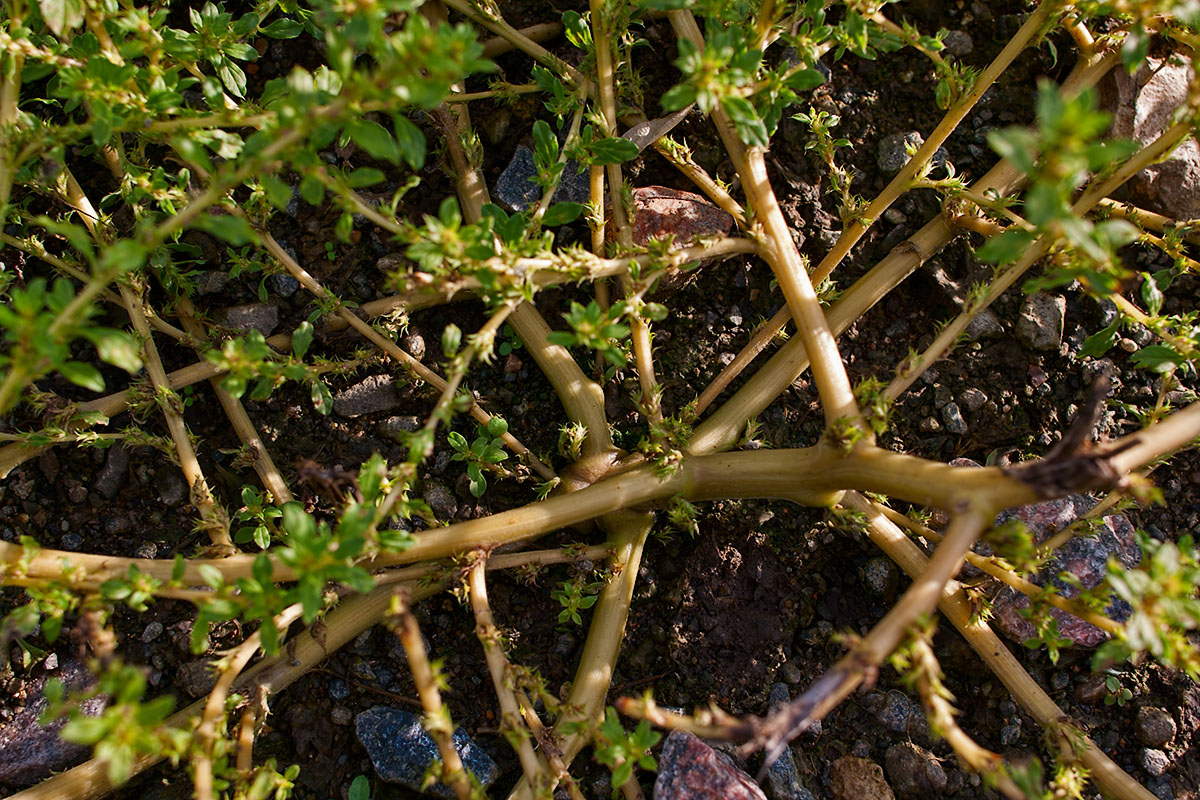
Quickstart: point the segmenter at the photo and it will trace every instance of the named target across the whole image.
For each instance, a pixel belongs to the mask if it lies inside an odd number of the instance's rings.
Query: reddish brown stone
[[[847,754],[832,763],[831,788],[835,800],[896,800],[893,791],[884,778],[883,769],[872,761]]]
[[[1071,572],[1086,589],[1096,585],[1106,576],[1108,559],[1113,558],[1127,568],[1135,568],[1140,558],[1133,525],[1122,515],[1105,516],[1093,536],[1075,537],[1058,550],[1053,560],[1033,580],[1040,585],[1052,581],[1064,596],[1072,597],[1079,593],[1077,589],[1058,580],[1059,572]],[[1090,498],[1074,495],[1019,508],[1001,515],[1000,520],[1015,516],[1027,525],[1038,543],[1072,522],[1095,504]],[[1022,642],[1034,636],[1036,631],[1020,612],[1031,604],[1026,596],[1006,588],[994,599],[993,610],[996,628],[1011,640]],[[1077,646],[1085,648],[1096,647],[1108,638],[1104,632],[1072,615],[1052,608],[1049,613],[1056,621],[1059,633]],[[1104,613],[1118,621],[1124,621],[1132,609],[1115,597]]]
[[[765,794],[746,774],[736,767],[728,757],[715,751],[696,736],[682,731],[673,731],[666,740],[659,761],[659,770],[653,793],[654,800],[766,800]]]
[[[643,245],[652,240],[673,234],[677,243],[684,243],[698,236],[725,235],[729,233],[733,223],[732,217],[700,195],[660,186],[637,188],[633,192],[636,214],[633,226],[633,242],[637,245]]]

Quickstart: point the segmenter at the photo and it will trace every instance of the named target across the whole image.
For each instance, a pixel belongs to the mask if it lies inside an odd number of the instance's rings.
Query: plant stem
[[[479,552],[468,574],[471,604],[476,622],[476,635],[481,643],[501,712],[501,730],[511,743],[515,740],[514,744],[526,781],[539,792],[548,780],[545,767],[535,752],[528,736],[529,731],[523,724],[519,706],[508,676],[511,666],[499,643],[499,634],[488,601],[485,572],[487,557]]]
[[[213,751],[219,731],[219,726],[224,726],[226,700],[235,681],[261,646],[261,632],[257,630],[217,663],[217,682],[206,699],[199,723],[195,731],[197,754],[192,757],[195,793],[196,800],[210,800],[214,797],[213,786]],[[283,632],[302,615],[302,605],[297,603],[290,606],[275,617],[274,621],[277,629]]]
[[[234,430],[251,454],[253,466],[265,486],[271,492],[273,504],[280,505],[294,500],[292,492],[273,461],[267,448],[241,402],[222,387],[220,379],[214,376],[210,381],[214,391]],[[178,296],[175,301],[177,312],[181,323],[196,343],[207,343],[207,337],[204,329],[194,317],[195,311],[190,298],[186,296]]]
[[[1118,635],[1123,629],[1121,624],[1057,593],[1046,594],[1044,588],[1020,576],[996,557],[984,557],[969,551],[965,557],[970,564],[1030,598],[1035,597],[1100,629],[1111,636]],[[898,512],[877,502],[871,501],[874,509],[896,524],[936,544],[942,540],[942,535]]]
[[[1057,725],[1065,717],[1064,713],[1028,674],[1006,646],[985,622],[976,618],[969,600],[956,581],[949,581],[938,606],[993,672],[1006,686],[1020,705],[1043,726]],[[874,508],[866,498],[854,492],[848,492],[843,502],[846,506],[868,514],[868,536],[915,581],[925,573],[929,560],[916,544]],[[1103,793],[1123,800],[1153,800],[1154,796],[1116,765],[1091,741],[1085,739],[1085,748],[1079,757]]]
[[[383,619],[387,612],[395,586],[387,586],[367,594],[344,600],[326,616],[324,629],[318,638],[311,628],[298,635],[280,654],[264,659],[245,671],[233,682],[232,692],[262,692],[264,697],[276,695],[357,636]],[[115,789],[107,777],[107,763],[94,758],[11,796],[6,800],[98,800]],[[188,729],[195,725],[207,702],[201,699],[178,711],[163,723],[166,728]],[[140,774],[164,759],[158,755],[144,755],[135,760],[130,776]],[[412,603],[441,591],[441,586],[414,586],[410,586]]]
[[[954,513],[947,533],[920,575],[914,576],[912,585],[867,636],[852,644],[849,653],[813,683],[808,690],[782,709],[773,712],[763,721],[752,742],[754,749],[761,745],[769,762],[773,761],[792,738],[823,717],[877,670],[878,665],[900,644],[912,624],[921,616],[935,609],[948,584],[961,568],[964,556],[994,516],[995,508],[964,502]]]
[[[392,596],[392,614],[398,617],[396,632],[402,643],[407,657],[407,664],[425,712],[424,728],[436,742],[442,761],[443,767],[440,779],[451,787],[460,800],[471,800],[472,795],[471,784],[453,741],[454,727],[447,709],[442,704],[439,687],[439,680],[430,664],[416,618],[411,611],[403,592],[398,592]]]

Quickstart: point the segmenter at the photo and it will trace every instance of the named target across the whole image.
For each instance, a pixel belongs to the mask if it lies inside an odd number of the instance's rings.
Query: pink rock
[[[1057,551],[1056,556],[1033,580],[1040,585],[1052,580],[1065,597],[1074,597],[1079,591],[1057,580],[1057,575],[1064,571],[1074,574],[1086,589],[1097,585],[1105,576],[1109,559],[1114,558],[1127,568],[1134,568],[1141,558],[1133,526],[1124,515],[1105,516],[1094,536],[1077,536]],[[1093,507],[1094,501],[1079,495],[1067,497],[1022,507],[1001,515],[1000,521],[1015,517],[1027,525],[1039,543]],[[1035,635],[1035,628],[1020,612],[1031,604],[1026,596],[1006,588],[995,599],[993,605],[994,620],[998,630],[1013,641],[1022,642]],[[1050,613],[1057,623],[1059,633],[1078,647],[1094,648],[1107,639],[1107,635],[1099,629],[1063,611],[1051,609]],[[1115,598],[1106,610],[1107,615],[1119,621],[1126,619],[1131,609],[1123,602]]]
[[[731,216],[698,194],[657,186],[637,188],[633,192],[636,214],[633,226],[633,242],[638,245],[672,234],[678,243],[686,242],[698,236],[727,235],[734,221]]]
[[[1180,55],[1166,61],[1149,57],[1133,75],[1120,68],[1111,71],[1101,84],[1102,104],[1115,114],[1110,135],[1121,138],[1132,138],[1144,147],[1154,141],[1170,124],[1176,110],[1187,101],[1192,69],[1190,61]],[[1180,144],[1168,159],[1143,170],[1130,181],[1129,186],[1134,200],[1154,210],[1182,220],[1200,217],[1200,147],[1194,139],[1190,138]]]
[[[653,793],[654,800],[766,800],[765,794],[749,776],[735,766],[730,758],[716,751],[692,734],[677,730],[668,735],[659,760],[659,770]]]

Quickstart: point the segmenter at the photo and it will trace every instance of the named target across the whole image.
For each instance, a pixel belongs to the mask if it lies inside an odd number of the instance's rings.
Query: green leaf
[[[240,99],[245,97],[247,81],[244,71],[237,65],[228,59],[224,59],[217,70],[218,75],[225,86],[234,96]]]
[[[1036,237],[1033,233],[1019,229],[1010,229],[999,235],[993,237],[977,250],[976,254],[981,262],[996,264],[1004,264],[1012,262],[1018,259],[1034,241]]]
[[[59,372],[72,383],[98,393],[104,391],[105,385],[102,375],[95,367],[81,362],[69,361],[58,366]]]
[[[236,247],[253,243],[257,241],[257,236],[249,224],[244,218],[228,214],[221,214],[217,215],[204,215],[198,221],[196,227],[222,239]]]
[[[299,193],[302,198],[311,205],[318,206],[322,204],[325,197],[325,188],[321,181],[314,176],[305,176],[302,180],[299,186]]]
[[[1099,358],[1113,346],[1120,321],[1118,320],[1086,338],[1078,355]]]
[[[825,80],[824,76],[820,71],[811,68],[807,68],[795,72],[788,76],[784,83],[785,86],[797,92],[810,90],[823,84]]]
[[[370,781],[366,775],[358,775],[352,782],[349,789],[348,800],[370,800]]]
[[[1038,151],[1038,138],[1033,132],[1023,128],[1010,127],[1002,130],[993,130],[988,132],[987,136],[988,142],[992,149],[1003,158],[1007,159],[1018,169],[1027,174],[1033,172]]]
[[[316,536],[317,530],[316,522],[312,516],[305,512],[303,504],[294,501],[285,504],[281,507],[283,527],[291,536],[301,540],[311,540]]]
[[[1161,310],[1164,300],[1163,292],[1159,288],[1154,277],[1147,273],[1142,272],[1143,282],[1140,293],[1148,313],[1153,316],[1158,315]]]
[[[327,385],[319,379],[313,381],[311,388],[311,398],[315,409],[321,414],[326,416],[331,413],[333,405],[333,400],[331,392]]]
[[[385,177],[384,173],[379,169],[368,167],[354,169],[346,178],[347,184],[352,188],[361,188],[375,185],[384,181]]]
[[[268,201],[276,208],[280,210],[284,210],[292,198],[293,193],[292,188],[287,183],[275,176],[268,175],[261,178],[261,182]]]
[[[596,140],[590,147],[591,155],[589,162],[594,165],[603,165],[623,163],[637,157],[639,153],[637,145],[633,142],[623,138],[610,138]]]
[[[57,36],[62,37],[65,33],[69,33],[79,26],[84,17],[83,0],[39,0],[38,4],[43,19],[50,30]]]
[[[1170,346],[1160,344],[1145,347],[1132,354],[1130,360],[1136,367],[1150,369],[1162,373],[1169,372],[1187,361]]]
[[[740,139],[749,146],[767,147],[769,141],[768,133],[765,125],[748,99],[739,96],[731,95],[722,98],[721,105],[723,109],[733,122]]]
[[[556,161],[558,154],[558,142],[550,126],[543,120],[538,120],[534,123],[532,131],[535,143],[535,164],[544,167]]]
[[[472,495],[477,498],[481,497],[485,493],[487,486],[487,482],[485,477],[477,464],[472,463],[467,466],[469,481],[469,490]]]
[[[369,120],[360,119],[349,122],[345,127],[345,131],[356,144],[373,157],[384,160],[397,165],[400,160],[400,151],[393,137],[379,124]]]
[[[405,161],[415,170],[421,169],[424,165],[427,149],[426,140],[423,132],[412,122],[400,114],[396,114],[393,119],[396,138],[400,153]]]
[[[461,345],[462,333],[460,328],[456,325],[452,323],[444,328],[441,340],[443,354],[448,358],[452,358],[458,351]]]
[[[314,329],[311,323],[306,320],[296,328],[292,335],[292,350],[295,356],[299,359],[303,359],[309,348],[313,339],[314,333]]]
[[[209,564],[200,564],[197,568],[201,578],[208,587],[215,590],[221,588],[224,583],[223,575],[219,569]]]
[[[546,227],[556,227],[573,221],[579,217],[583,210],[583,204],[564,202],[552,204],[543,217],[542,224]]]
[[[290,39],[299,36],[303,31],[303,27],[300,23],[290,19],[281,18],[260,29],[261,33],[269,37],[279,39]]]
[[[101,327],[84,329],[83,335],[93,343],[101,359],[132,374],[142,368],[140,349],[135,338],[126,333],[115,329]]]
[[[695,88],[689,84],[680,84],[673,87],[665,94],[660,99],[660,104],[664,111],[676,111],[686,107],[696,102],[697,94]]]
[[[366,502],[371,503],[379,494],[386,469],[386,464],[377,451],[361,466],[358,480],[359,488]]]
[[[100,260],[100,267],[102,271],[113,270],[119,272],[126,272],[140,267],[144,262],[148,254],[144,246],[131,239],[121,239],[104,251]]]

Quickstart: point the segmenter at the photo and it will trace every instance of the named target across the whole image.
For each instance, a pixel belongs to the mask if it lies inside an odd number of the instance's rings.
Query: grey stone
[[[969,411],[974,412],[979,410],[988,400],[988,396],[981,390],[972,387],[963,390],[959,396],[959,400]]]
[[[1192,64],[1180,55],[1168,60],[1148,58],[1132,76],[1124,70],[1114,70],[1101,84],[1101,103],[1115,114],[1110,136],[1131,138],[1143,146],[1150,144],[1169,126],[1177,109],[1187,101],[1192,73]],[[1182,220],[1200,216],[1200,147],[1194,138],[1188,138],[1173,151],[1168,158],[1141,171],[1129,183],[1134,200],[1151,209]]]
[[[966,335],[973,341],[998,338],[1004,335],[1005,331],[1003,323],[993,310],[989,309],[984,309],[969,322],[965,330]]]
[[[338,700],[343,700],[349,696],[349,688],[343,679],[334,677],[329,681],[328,692],[331,699]]]
[[[922,713],[915,703],[904,693],[897,691],[887,693],[883,706],[877,713],[877,717],[886,729],[893,733],[907,735],[914,726],[919,726],[919,721],[923,720]]]
[[[228,276],[226,272],[222,271],[207,271],[200,274],[196,279],[196,285],[197,293],[201,295],[207,295],[216,294],[223,291],[228,281]]]
[[[335,725],[342,726],[349,726],[353,720],[353,712],[345,706],[338,705],[331,708],[330,714],[331,720]]]
[[[1065,321],[1066,301],[1065,297],[1039,292],[1028,295],[1022,305],[1016,328],[1017,335],[1026,346],[1036,350],[1057,350],[1061,343]]]
[[[916,149],[924,145],[925,141],[922,135],[916,131],[900,132],[883,138],[878,144],[877,163],[881,171],[888,175],[892,175],[903,169],[908,162],[910,157],[907,151],[909,145]],[[940,146],[935,152],[931,160],[935,168],[945,165],[948,159],[947,151]]]
[[[388,375],[377,375],[369,377],[337,394],[334,398],[333,409],[338,415],[349,418],[353,418],[392,409],[400,405],[402,401],[397,388],[395,379]]]
[[[1135,732],[1139,741],[1148,747],[1157,748],[1169,743],[1175,738],[1177,731],[1177,726],[1175,721],[1169,713],[1163,709],[1150,706],[1146,706],[1139,709],[1135,718]]]
[[[493,198],[511,211],[523,211],[533,206],[541,198],[541,188],[532,180],[537,174],[533,153],[528,147],[522,145],[517,148],[511,161],[497,180],[493,192]],[[570,202],[587,203],[590,198],[590,186],[588,173],[578,173],[578,163],[570,159],[566,164],[554,196],[555,202]]]
[[[1000,731],[1000,740],[1002,745],[1006,746],[1010,746],[1016,743],[1020,737],[1021,730],[1020,727],[1014,724],[1009,724],[1002,727]]]
[[[415,333],[409,333],[403,337],[401,344],[405,350],[418,360],[422,358],[426,351],[426,345],[422,335]]]
[[[925,798],[941,796],[949,779],[935,756],[926,750],[908,741],[891,745],[885,753],[884,766],[888,782],[899,798]]]
[[[1160,750],[1151,748],[1144,748],[1140,753],[1140,761],[1141,765],[1146,772],[1152,776],[1161,776],[1170,768],[1171,764],[1170,760],[1164,752]]]
[[[414,415],[391,416],[382,421],[376,426],[376,430],[380,435],[390,439],[401,439],[403,434],[412,433],[421,429],[423,422],[420,418]]]
[[[130,453],[122,444],[116,444],[109,449],[104,464],[97,475],[92,488],[108,500],[114,499],[126,483],[128,476],[128,468],[130,460]]]
[[[803,800],[808,793],[803,783],[791,749],[789,746],[771,765],[768,769],[766,779],[767,795],[774,800]]]
[[[154,641],[160,637],[164,631],[164,625],[158,621],[152,621],[146,625],[141,636],[142,643],[149,643]]]
[[[266,282],[267,289],[274,295],[285,298],[290,298],[298,291],[301,285],[299,281],[290,275],[277,274],[273,274],[267,277]]]
[[[458,504],[453,495],[443,484],[431,481],[425,488],[422,496],[440,520],[452,520],[458,509]]]
[[[356,736],[367,752],[377,775],[384,781],[404,786],[415,792],[421,792],[424,775],[431,764],[440,757],[436,743],[426,732],[422,726],[420,717],[407,711],[383,706],[377,706],[361,713],[354,719]],[[486,788],[495,781],[499,773],[497,765],[478,744],[477,745],[460,726],[453,734],[453,742],[466,770]],[[451,789],[443,783],[435,783],[423,793],[451,799],[455,796]]]
[[[181,689],[191,698],[198,698],[209,693],[215,685],[216,677],[212,663],[207,659],[198,659],[185,664],[176,671],[175,683],[177,687]]]
[[[886,595],[895,590],[897,579],[895,567],[889,558],[876,556],[868,560],[864,566],[864,577],[869,588],[877,594]]]
[[[653,793],[654,800],[767,800],[762,790],[724,754],[717,751],[692,734],[676,730],[667,737],[659,760],[659,770]]]
[[[229,329],[246,333],[252,330],[256,330],[268,337],[278,325],[279,319],[279,309],[272,305],[261,303],[248,303],[221,309],[215,315],[215,321],[221,326]]]
[[[974,45],[972,37],[966,31],[958,30],[950,30],[943,39],[944,51],[950,54],[960,57],[968,55],[973,51]]]
[[[169,507],[176,507],[182,504],[189,496],[189,488],[186,481],[173,466],[168,466],[156,476],[156,486],[160,501]]]
[[[89,753],[88,747],[63,741],[58,737],[66,719],[43,726],[37,721],[49,704],[43,693],[47,679],[57,678],[70,690],[82,691],[95,681],[81,661],[70,659],[49,669],[26,683],[27,700],[7,721],[0,725],[0,783],[12,787],[30,785],[86,759]],[[109,698],[101,696],[84,701],[80,708],[85,715],[98,716],[106,709]]]
[[[960,435],[966,433],[968,429],[967,425],[956,402],[950,401],[942,408],[942,416],[947,431],[951,433]]]
[[[506,108],[500,107],[483,118],[479,126],[489,144],[499,144],[506,138],[513,114]]]

